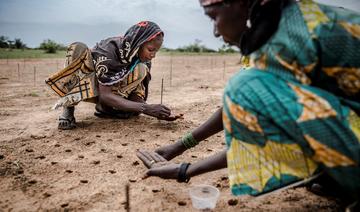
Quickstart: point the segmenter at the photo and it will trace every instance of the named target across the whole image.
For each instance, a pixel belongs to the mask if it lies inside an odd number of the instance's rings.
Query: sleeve
[[[337,14],[336,18],[327,23],[321,25],[315,32],[318,38],[318,42],[321,53],[320,57],[321,63],[321,69],[318,78],[322,80],[322,86],[325,90],[350,100],[360,99],[360,21],[360,17],[347,10],[342,10],[341,13],[330,8],[326,8],[325,12],[330,18],[330,14]]]

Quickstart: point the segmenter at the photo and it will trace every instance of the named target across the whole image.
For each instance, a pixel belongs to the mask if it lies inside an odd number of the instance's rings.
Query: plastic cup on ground
[[[190,188],[189,193],[189,194],[191,198],[193,207],[197,209],[214,209],[216,205],[216,203],[219,197],[220,193],[219,191],[216,187],[208,185],[197,185]]]

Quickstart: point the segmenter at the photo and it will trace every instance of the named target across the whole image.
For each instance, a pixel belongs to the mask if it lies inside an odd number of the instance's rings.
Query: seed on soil
[[[67,203],[65,203],[60,206],[63,208],[64,208],[68,206],[70,204]]]
[[[102,149],[99,151],[103,152],[106,152],[106,149]]]
[[[225,176],[220,178],[222,179],[220,180],[224,181],[228,180],[228,177]]]
[[[186,206],[188,204],[184,201],[179,201],[178,204],[180,206]]]
[[[136,166],[140,164],[138,163],[140,162],[136,161],[131,164],[134,166]]]
[[[117,172],[114,170],[110,170],[108,171],[112,174],[115,174]]]
[[[128,179],[130,180],[128,181],[133,183],[137,181],[136,179]]]
[[[66,149],[65,152],[71,152],[73,150],[69,149]]]
[[[121,155],[117,155],[117,158],[123,158],[123,156]]]
[[[195,155],[190,156],[193,158],[197,158],[197,156]]]
[[[221,145],[225,145],[225,142],[222,142]]]
[[[60,147],[62,145],[58,144],[53,145],[56,147]]]
[[[45,159],[46,157],[42,155],[40,156],[35,157],[35,159]]]
[[[232,199],[228,200],[228,205],[233,206],[237,205],[238,204],[238,200],[236,199]]]
[[[34,150],[32,149],[27,149],[24,151],[29,152],[34,152]]]
[[[81,183],[88,183],[88,180],[80,180]]]
[[[207,149],[208,152],[212,152],[214,150],[211,149]]]
[[[158,189],[152,189],[153,194],[154,193],[157,193],[161,191]]]
[[[120,145],[125,146],[129,145],[127,144],[129,143],[123,143]]]
[[[96,135],[96,137],[100,138],[101,136],[100,135]]]
[[[82,155],[78,155],[78,158],[83,159],[85,157]]]
[[[53,161],[52,160],[51,165],[54,165],[58,163],[58,162]]]
[[[161,135],[157,134],[156,133],[156,137],[159,137]]]
[[[107,139],[107,141],[114,141],[111,139]]]
[[[145,142],[145,139],[140,139],[139,138],[140,142]]]
[[[96,161],[92,161],[92,164],[96,165],[101,163],[100,162],[99,160],[94,160]]]
[[[94,141],[89,141],[91,142],[88,142],[84,145],[89,146],[95,143]]]
[[[46,198],[50,197],[52,195],[46,192],[42,194],[44,195],[43,196]]]
[[[70,170],[67,170],[64,172],[68,173],[72,173],[74,171]]]
[[[28,184],[36,184],[38,182],[35,180],[32,180],[28,181]]]

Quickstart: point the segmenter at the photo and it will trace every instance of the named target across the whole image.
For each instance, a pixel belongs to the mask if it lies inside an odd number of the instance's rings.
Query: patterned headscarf
[[[103,40],[95,46],[92,50],[92,54],[94,61],[96,72],[97,77],[99,82],[104,85],[112,85],[122,80],[132,69],[138,61],[137,53],[141,45],[153,39],[161,33],[163,36],[163,32],[158,25],[152,22],[148,21],[143,21],[136,24],[129,28],[123,37],[113,37]]]

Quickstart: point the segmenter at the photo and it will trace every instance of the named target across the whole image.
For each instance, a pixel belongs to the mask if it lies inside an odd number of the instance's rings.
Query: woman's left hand
[[[140,150],[136,152],[139,159],[140,159],[149,170],[146,172],[146,176],[157,176],[164,179],[178,179],[179,172],[180,168],[180,164],[173,163],[168,161],[156,152],[151,152],[144,150]]]

